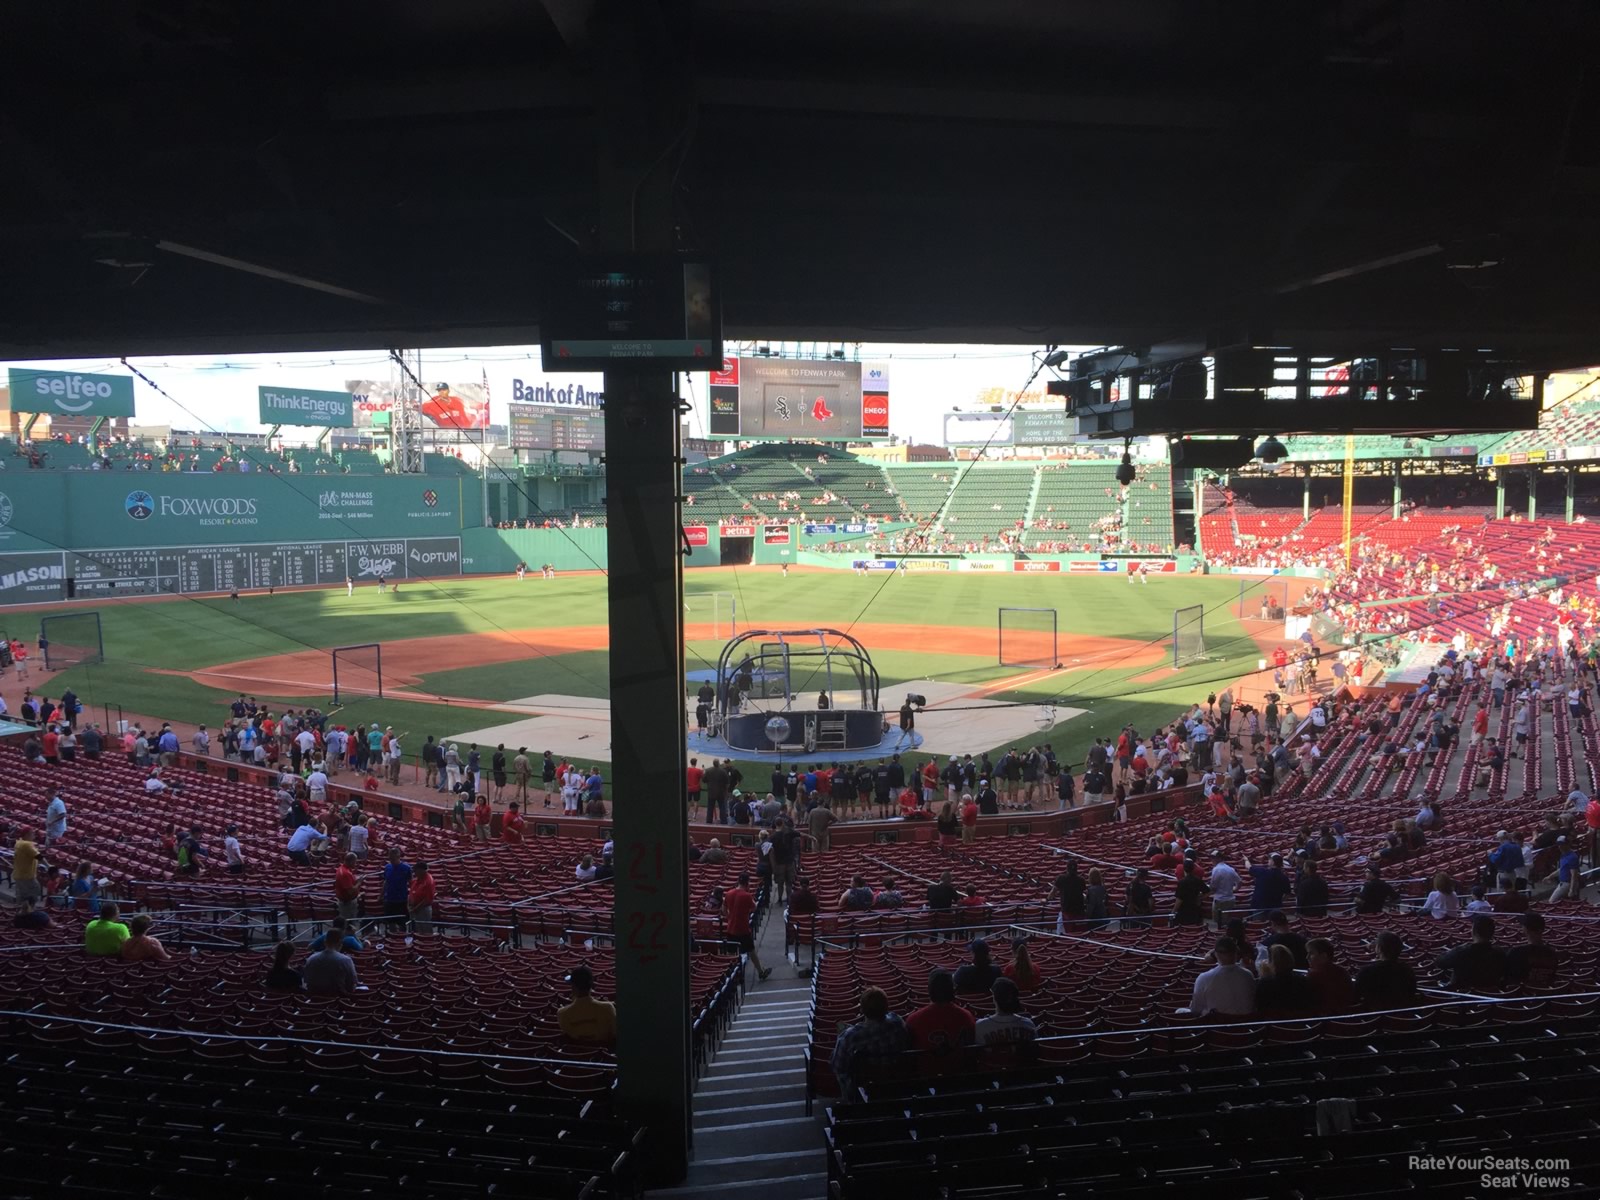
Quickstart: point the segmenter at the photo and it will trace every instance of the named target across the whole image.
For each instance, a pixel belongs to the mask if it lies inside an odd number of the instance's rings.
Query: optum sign
[[[17,412],[43,413],[95,417],[132,417],[134,413],[134,393],[132,377],[12,368],[8,372],[11,410]]]

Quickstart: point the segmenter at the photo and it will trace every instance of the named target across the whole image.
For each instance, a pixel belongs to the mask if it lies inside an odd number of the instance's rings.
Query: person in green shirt
[[[130,931],[127,925],[120,922],[118,905],[111,901],[103,901],[100,907],[98,916],[85,927],[85,949],[89,954],[99,956],[119,956],[123,945],[130,938]]]

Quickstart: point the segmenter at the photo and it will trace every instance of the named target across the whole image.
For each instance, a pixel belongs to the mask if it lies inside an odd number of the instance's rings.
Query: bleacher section
[[[905,519],[918,523],[931,522],[944,506],[961,469],[959,464],[953,463],[921,463],[894,465],[886,470],[887,479],[893,490]]]
[[[965,542],[975,542],[1018,533],[1026,519],[1035,481],[1035,472],[1031,466],[974,463],[961,467],[957,483],[939,518],[946,534]]]

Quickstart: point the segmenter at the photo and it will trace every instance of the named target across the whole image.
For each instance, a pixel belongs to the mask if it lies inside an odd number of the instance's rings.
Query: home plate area
[[[948,756],[1011,743],[1023,748],[1051,738],[1045,722],[1053,712],[1053,727],[1083,714],[1084,709],[1027,704],[1013,705],[987,699],[968,684],[922,681],[884,692],[882,698],[891,725],[896,726],[898,705],[908,691],[922,695],[928,703],[916,715],[916,732],[922,737],[918,752]],[[465,732],[449,740],[460,745],[524,747],[535,753],[558,748],[568,756],[611,760],[611,721],[607,699],[556,694],[544,694],[498,704],[496,711],[526,713],[517,719]],[[876,756],[877,751],[836,755],[841,761]],[[698,741],[690,736],[691,749]]]

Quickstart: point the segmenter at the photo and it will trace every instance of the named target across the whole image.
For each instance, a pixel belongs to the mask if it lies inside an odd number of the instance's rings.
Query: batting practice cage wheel
[[[879,698],[880,678],[865,647],[851,635],[835,629],[747,630],[725,643],[716,667],[715,721],[727,743],[735,749],[761,753],[819,753],[876,747],[883,737],[884,717]]]
[[[44,617],[40,625],[40,641],[45,645],[43,654],[45,669],[53,671],[66,669],[74,666],[99,664],[104,662],[101,619],[98,610]]]
[[[1002,607],[998,611],[998,661],[1001,666],[1034,667],[1044,669],[1059,667],[1057,609]]]
[[[1206,657],[1203,623],[1205,609],[1203,605],[1174,609],[1172,645],[1173,667],[1177,668]]]

